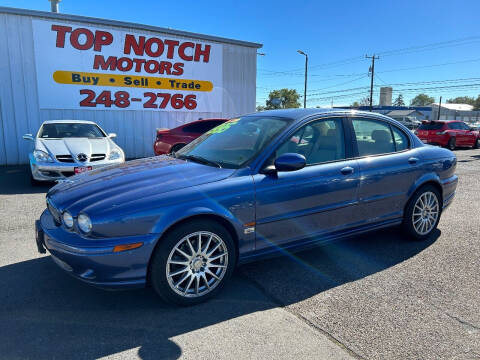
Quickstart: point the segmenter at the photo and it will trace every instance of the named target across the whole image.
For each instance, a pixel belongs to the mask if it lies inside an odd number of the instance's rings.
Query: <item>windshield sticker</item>
[[[207,132],[207,134],[212,134],[225,132],[228,129],[233,125],[237,123],[240,119],[238,117],[237,119],[233,119],[226,122],[214,128]]]

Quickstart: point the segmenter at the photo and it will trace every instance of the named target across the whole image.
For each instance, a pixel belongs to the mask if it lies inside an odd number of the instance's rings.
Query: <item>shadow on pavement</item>
[[[47,256],[6,266],[0,268],[0,339],[0,353],[2,358],[96,358],[139,347],[139,356],[144,359],[177,358],[182,354],[182,349],[170,338],[248,314],[276,307],[278,303],[286,305],[301,301],[344,283],[357,280],[400,263],[417,254],[432,244],[441,235],[438,229],[429,241],[421,242],[406,241],[396,229],[388,229],[336,242],[300,253],[241,266],[219,296],[204,304],[187,308],[180,308],[167,305],[160,301],[151,289],[117,292],[107,292],[89,287],[63,273]]]
[[[56,183],[45,182],[35,186],[30,184],[30,170],[27,164],[24,166],[0,166],[0,194],[16,194],[45,193]]]

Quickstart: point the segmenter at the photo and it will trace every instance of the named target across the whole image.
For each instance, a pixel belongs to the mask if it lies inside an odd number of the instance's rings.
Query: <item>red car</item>
[[[156,155],[168,154],[177,151],[206,132],[226,122],[229,119],[203,119],[188,123],[172,129],[157,129],[156,139],[154,145],[154,151]]]
[[[449,120],[444,121],[423,121],[415,133],[422,142],[434,145],[439,145],[453,150],[457,147],[467,147],[480,148],[480,136],[479,131],[476,131],[465,123],[461,121]]]

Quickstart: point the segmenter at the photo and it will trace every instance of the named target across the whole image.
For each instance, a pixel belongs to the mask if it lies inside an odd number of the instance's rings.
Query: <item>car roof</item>
[[[434,119],[436,120],[423,120],[426,122],[438,122],[445,123],[460,122],[464,122],[460,120],[438,120]]]
[[[204,119],[200,119],[196,120],[183,124],[180,126],[178,127],[181,127],[192,124],[199,123],[206,121],[228,121],[228,119],[224,118],[206,118]]]
[[[200,123],[208,121],[223,121],[225,122],[229,120],[230,119],[224,118],[209,118],[205,119],[201,119],[192,121],[178,126],[174,128],[168,129],[166,130],[178,130],[182,129],[187,126],[194,124]]]
[[[293,109],[288,109],[270,110],[249,114],[256,116],[270,116],[283,117],[292,119],[297,120],[303,119],[307,117],[318,115],[353,115],[374,117],[381,118],[391,121],[392,119],[389,117],[378,113],[372,112],[353,110],[349,109],[325,108],[295,108]]]
[[[47,124],[62,123],[73,123],[90,124],[96,124],[95,122],[83,120],[46,120],[48,121],[44,121],[43,124]]]

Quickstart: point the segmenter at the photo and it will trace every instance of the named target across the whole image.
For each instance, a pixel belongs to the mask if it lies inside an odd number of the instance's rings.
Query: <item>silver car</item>
[[[33,150],[29,155],[32,185],[40,181],[61,181],[72,175],[107,165],[123,163],[125,159],[124,151],[112,140],[117,135],[113,133],[107,134],[95,122],[74,120],[53,120],[43,122],[35,137],[31,134],[24,134],[23,139],[34,142]]]

